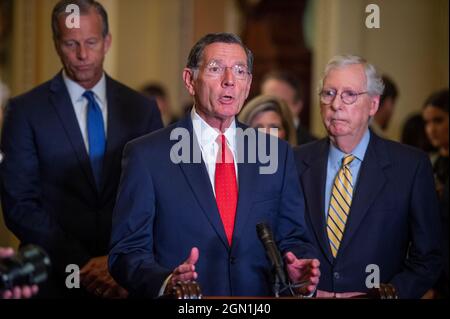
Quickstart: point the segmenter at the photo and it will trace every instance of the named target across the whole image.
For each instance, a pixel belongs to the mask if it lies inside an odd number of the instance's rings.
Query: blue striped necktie
[[[88,101],[87,116],[87,125],[89,148],[89,155],[92,169],[98,189],[100,188],[102,169],[106,143],[103,116],[100,107],[96,101],[94,95],[93,91],[85,91],[83,95]]]
[[[340,246],[351,205],[353,192],[353,181],[352,174],[349,167],[350,164],[356,157],[350,154],[345,156],[342,161],[342,165],[335,179],[332,190],[327,220],[327,232],[333,257],[336,257]]]

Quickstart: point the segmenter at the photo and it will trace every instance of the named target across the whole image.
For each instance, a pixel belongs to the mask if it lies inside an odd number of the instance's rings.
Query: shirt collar
[[[199,115],[196,111],[195,106],[191,109],[191,117],[194,131],[197,136],[199,143],[202,147],[216,142],[217,138],[220,134],[218,130],[212,127],[202,118]],[[234,153],[236,141],[235,142],[236,130],[236,122],[234,117],[231,123],[224,133],[227,141],[228,146]]]
[[[351,153],[351,154],[355,156],[355,158],[362,162],[364,158],[370,139],[370,130],[367,129],[363,137],[355,148]],[[341,165],[342,159],[347,154],[338,149],[337,147],[333,145],[330,140],[330,149],[329,160],[333,163],[338,163],[339,167]]]
[[[62,74],[64,82],[66,86],[73,104],[77,103],[81,99],[83,94],[87,90],[81,86],[76,82],[69,78],[64,69]],[[106,78],[104,72],[101,78],[91,90],[95,95],[97,99],[101,102],[102,105],[106,105]]]

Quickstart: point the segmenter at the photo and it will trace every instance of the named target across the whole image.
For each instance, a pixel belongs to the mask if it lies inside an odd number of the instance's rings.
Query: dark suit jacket
[[[232,245],[230,249],[218,211],[212,187],[204,162],[190,163],[172,163],[170,156],[171,148],[179,141],[170,139],[171,131],[180,127],[187,135],[188,145],[193,143],[194,152],[201,154],[196,138],[192,139],[192,122],[189,115],[176,124],[127,144],[124,151],[123,170],[117,201],[113,216],[112,246],[109,258],[111,273],[116,280],[136,296],[156,296],[164,281],[174,268],[185,261],[194,246],[199,248],[200,256],[195,268],[199,275],[198,281],[204,295],[240,295],[247,296],[272,295],[271,269],[263,247],[257,236],[256,223],[269,222],[282,253],[290,250],[299,257],[311,257],[316,255],[308,236],[304,221],[304,204],[295,170],[292,151],[286,142],[270,137],[279,147],[274,159],[278,161],[278,168],[274,174],[259,174],[260,163],[238,163],[239,196]],[[259,138],[269,138],[267,134],[258,133]],[[238,151],[239,159],[244,154]]]
[[[297,128],[296,127],[297,143],[299,145],[301,145],[317,140],[317,138],[311,134],[308,130],[300,124],[299,124]]]
[[[337,292],[367,291],[366,278],[372,271],[366,273],[366,266],[372,264],[379,265],[380,283],[392,283],[398,290],[399,296],[405,298],[419,298],[433,285],[441,268],[441,255],[439,241],[439,212],[437,199],[434,189],[433,178],[430,161],[425,153],[397,143],[382,139],[371,132],[371,138],[360,171],[345,231],[337,257],[333,260],[327,236],[324,203],[325,186],[329,145],[329,139],[324,139],[295,149],[295,157],[301,183],[305,192],[306,216],[307,223],[314,234],[313,241],[320,251],[321,275],[318,289]]]
[[[103,176],[101,189],[97,189],[91,168],[89,158],[69,95],[60,73],[51,80],[25,94],[12,99],[7,108],[1,141],[1,148],[4,153],[4,160],[1,166],[2,204],[6,223],[23,244],[32,243],[42,246],[50,255],[54,269],[60,274],[64,273],[67,264],[77,264],[81,268],[90,258],[107,254],[111,227],[111,218],[120,176],[121,155],[125,143],[132,139],[163,127],[157,105],[133,90],[106,76],[106,86],[108,109],[107,130],[107,143],[103,168]]]

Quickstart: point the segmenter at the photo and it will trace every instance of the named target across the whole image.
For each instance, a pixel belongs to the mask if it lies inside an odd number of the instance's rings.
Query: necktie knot
[[[217,158],[216,163],[228,163],[226,164],[234,163],[233,155],[231,151],[227,145],[227,140],[225,135],[223,134],[219,134],[219,135],[216,139],[216,143],[218,144],[219,148],[217,155]]]
[[[216,143],[218,144],[221,149],[223,145],[226,144],[226,139],[225,135],[221,133],[221,134],[218,135],[216,139]]]
[[[346,154],[342,160],[342,166],[346,167],[346,166],[350,165],[355,158],[355,156],[351,154],[348,154],[347,156]]]
[[[88,90],[86,90],[83,94],[83,96],[87,98],[88,100],[92,100],[90,99],[94,98],[94,93],[92,91]]]
[[[97,107],[99,108],[98,104],[95,99],[95,95],[93,91],[88,90],[83,93],[83,97],[85,97],[88,101],[88,107]]]

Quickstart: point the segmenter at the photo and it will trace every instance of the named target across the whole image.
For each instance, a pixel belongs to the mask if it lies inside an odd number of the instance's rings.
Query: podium
[[[288,299],[293,300],[297,299],[301,300],[308,299],[341,299],[339,298],[326,297],[328,298],[313,297],[309,298],[300,296],[294,297],[255,297],[219,296],[203,296],[200,285],[194,281],[187,281],[183,282],[178,282],[168,294],[164,295],[164,299],[181,299],[185,300],[202,299],[206,299],[210,300],[217,299],[237,299],[235,300],[244,299]],[[380,288],[374,288],[364,295],[348,298],[346,299],[372,299],[376,300],[383,299],[381,300],[390,299],[398,299],[398,296],[394,286],[390,284],[380,284]]]

